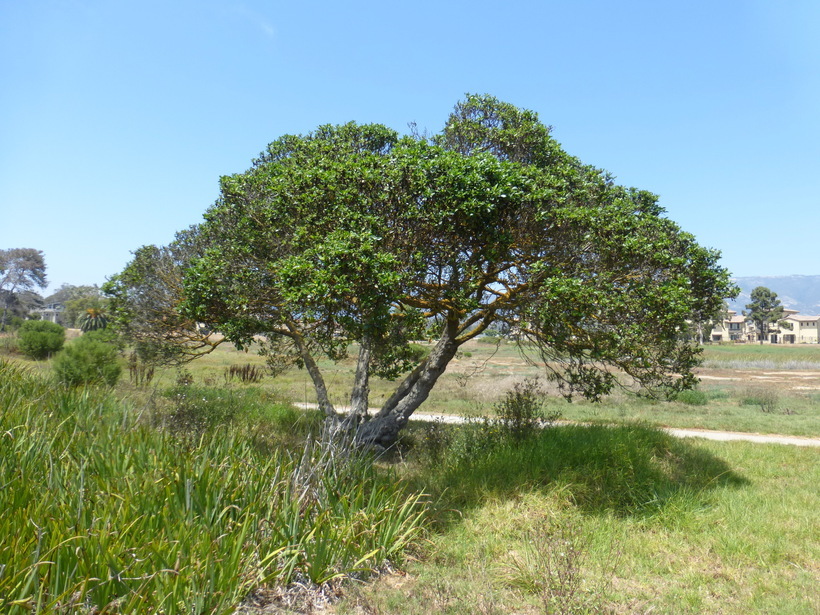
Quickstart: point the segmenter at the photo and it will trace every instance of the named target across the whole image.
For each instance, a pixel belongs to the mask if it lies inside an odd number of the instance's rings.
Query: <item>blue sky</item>
[[[377,122],[405,132],[410,121],[431,132],[440,130],[453,105],[467,92],[486,93],[537,112],[568,152],[615,175],[618,182],[656,192],[670,217],[706,245],[723,251],[723,263],[734,275],[820,274],[817,241],[820,231],[820,3],[815,0],[690,2],[630,1],[519,1],[313,2],[178,0],[0,0],[0,248],[29,247],[44,250],[52,290],[62,284],[100,284],[124,267],[138,246],[171,242],[175,232],[197,222],[217,197],[219,176],[244,171],[266,144],[285,133],[305,133],[324,123]]]

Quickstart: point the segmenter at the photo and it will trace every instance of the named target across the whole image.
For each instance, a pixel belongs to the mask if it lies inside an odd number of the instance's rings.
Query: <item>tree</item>
[[[0,250],[0,302],[2,302],[2,317],[0,317],[0,331],[4,331],[10,307],[20,298],[21,294],[31,290],[35,287],[45,288],[47,284],[46,278],[44,257],[42,251],[29,248],[14,248],[12,249]]]
[[[771,325],[777,322],[783,318],[783,307],[776,293],[765,287],[760,286],[753,289],[751,293],[751,302],[746,305],[746,309],[743,313],[747,321],[753,324],[757,333],[757,337],[761,344],[767,339],[771,330]]]
[[[117,312],[154,314],[141,334],[165,342],[187,342],[188,333],[168,335],[166,326],[205,323],[241,348],[262,335],[264,353],[277,368],[295,363],[306,368],[313,382],[320,408],[331,418],[355,430],[359,442],[388,446],[426,398],[460,347],[495,324],[517,328],[523,347],[539,359],[567,397],[577,394],[596,400],[629,379],[643,394],[673,393],[693,385],[700,350],[682,335],[689,321],[715,313],[732,290],[726,271],[718,265],[718,252],[703,248],[665,217],[653,194],[616,185],[608,175],[565,154],[535,114],[486,96],[471,96],[457,105],[442,134],[429,141],[401,136],[380,125],[323,126],[306,136],[285,136],[270,144],[247,172],[221,178],[221,195],[197,230],[197,249],[188,261],[172,262],[180,246],[142,248],[111,289]],[[338,419],[316,357],[344,358],[352,342],[359,349],[349,417]],[[374,417],[367,416],[369,377],[400,378],[394,392]],[[430,354],[422,358],[411,352],[410,340],[419,339],[433,322],[436,339]],[[170,279],[158,286],[147,274],[164,271]],[[183,352],[208,351],[203,345]]]
[[[5,304],[6,314],[6,328],[8,328],[12,319],[16,318],[20,320],[35,318],[40,318],[40,315],[34,311],[44,306],[44,299],[39,293],[29,290],[23,290],[12,294],[10,291],[0,290],[0,304]]]
[[[108,324],[108,319],[101,309],[93,308],[89,308],[83,316],[81,316],[78,322],[81,331],[88,332],[98,330],[104,330]]]
[[[134,257],[123,272],[112,277],[103,287],[103,291],[110,299],[108,310],[109,325],[123,337],[136,343],[136,351],[141,360],[155,363],[182,364],[210,351],[223,342],[225,338],[211,336],[203,326],[180,312],[179,307],[183,299],[183,275],[193,260],[202,256],[204,250],[199,227],[192,227],[178,233],[169,247],[143,246],[134,253]]]

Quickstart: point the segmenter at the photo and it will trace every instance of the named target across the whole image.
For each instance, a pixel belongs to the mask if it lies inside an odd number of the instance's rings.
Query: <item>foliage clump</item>
[[[508,391],[503,399],[494,406],[497,421],[503,429],[513,440],[520,441],[532,435],[547,424],[551,423],[560,418],[560,413],[546,413],[538,379],[532,378],[515,384],[512,390]]]
[[[111,338],[102,331],[90,331],[72,342],[55,357],[53,365],[55,376],[60,383],[70,386],[78,386],[94,384],[115,385],[119,378],[122,370],[120,363],[118,349],[112,342]]]
[[[36,360],[42,360],[62,349],[65,342],[65,330],[60,325],[47,321],[37,321],[33,320],[24,322],[18,331],[18,347],[22,353]]]

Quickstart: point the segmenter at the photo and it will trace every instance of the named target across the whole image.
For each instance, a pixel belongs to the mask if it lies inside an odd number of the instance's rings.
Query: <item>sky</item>
[[[380,123],[407,134],[411,122],[430,133],[440,132],[454,104],[468,93],[485,93],[536,112],[567,152],[614,175],[618,183],[656,192],[669,217],[707,246],[722,251],[722,264],[735,276],[820,274],[817,245],[820,219],[820,1],[739,0],[671,2],[621,0],[385,1],[171,0],[0,0],[0,248],[27,247],[44,251],[51,292],[62,284],[99,284],[123,269],[139,246],[170,243],[177,232],[201,221],[202,214],[217,199],[219,176],[244,172],[268,143],[285,134],[303,134],[327,123]]]

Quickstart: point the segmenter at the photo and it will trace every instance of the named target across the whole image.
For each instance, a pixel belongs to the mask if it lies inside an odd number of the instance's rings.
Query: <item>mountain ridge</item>
[[[784,307],[797,310],[803,315],[820,315],[820,275],[802,275],[796,274],[783,276],[760,276],[732,277],[733,282],[741,289],[739,294],[734,300],[727,300],[729,307],[740,314],[751,299],[751,291],[758,286],[763,286],[775,292]]]

